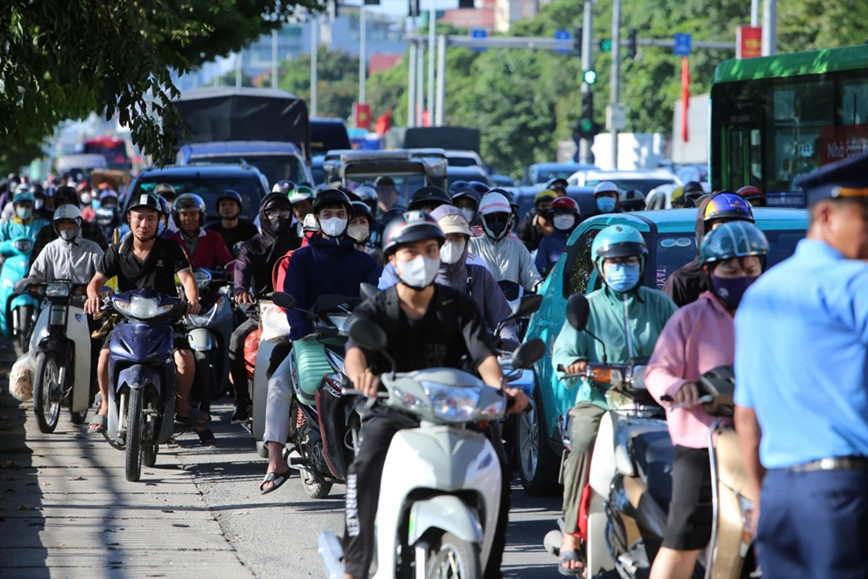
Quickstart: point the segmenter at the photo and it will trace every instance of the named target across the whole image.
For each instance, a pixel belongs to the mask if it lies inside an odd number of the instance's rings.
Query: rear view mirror
[[[293,296],[287,293],[276,291],[272,295],[272,300],[274,304],[280,307],[288,310],[294,308],[297,302]]]
[[[566,314],[567,320],[571,327],[578,331],[582,331],[586,329],[590,311],[589,303],[586,297],[580,294],[575,294],[569,298],[566,309]]]
[[[540,307],[543,300],[543,296],[538,294],[530,294],[522,297],[521,300],[515,309],[511,317],[518,318],[526,317],[536,312]]]
[[[540,338],[534,338],[521,345],[514,353],[512,359],[512,364],[513,368],[519,368],[526,369],[530,367],[544,356],[545,352],[545,344]]]
[[[381,327],[368,320],[362,319],[358,319],[352,323],[349,329],[349,337],[360,346],[365,349],[374,352],[381,352],[385,350],[388,342],[386,333]]]
[[[369,299],[378,293],[379,293],[379,289],[374,285],[369,283],[363,282],[360,286],[360,295],[363,300]]]

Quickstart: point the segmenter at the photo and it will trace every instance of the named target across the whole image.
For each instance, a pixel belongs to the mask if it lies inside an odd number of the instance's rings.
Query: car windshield
[[[563,179],[567,179],[575,173],[575,168],[570,169],[556,170],[544,170],[537,173],[536,180],[536,184],[543,184],[548,183],[548,181],[554,178]]]
[[[626,178],[622,179],[604,179],[613,183],[623,191],[633,189],[637,189],[646,195],[652,190],[662,185],[671,184],[675,184],[675,180],[662,178],[639,178],[635,179]],[[602,179],[590,179],[584,184],[587,186],[595,186],[604,180]]]
[[[427,176],[420,174],[411,174],[407,175],[393,174],[387,174],[393,179],[396,188],[399,192],[399,202],[405,207],[409,205],[409,199],[415,191],[427,185]],[[346,176],[346,186],[352,190],[365,183],[373,183],[379,175],[370,175],[354,174]]]
[[[296,156],[283,154],[263,155],[238,154],[226,155],[221,154],[217,156],[191,156],[191,162],[211,162],[223,164],[241,164],[245,162],[257,168],[266,178],[270,186],[279,181],[287,179],[295,183],[306,180],[300,159]]]
[[[218,177],[181,175],[177,176],[156,174],[145,176],[138,179],[130,197],[135,199],[137,194],[151,192],[159,183],[166,183],[172,186],[178,194],[189,193],[197,194],[205,201],[207,212],[206,221],[210,222],[219,219],[216,208],[216,200],[226,189],[232,189],[240,193],[243,203],[242,217],[252,221],[257,217],[260,201],[264,193],[262,186],[257,175],[253,174],[233,177],[224,176]]]
[[[653,267],[653,287],[661,289],[672,272],[694,259],[697,255],[696,240],[693,234],[681,233],[659,234],[656,239],[656,251],[652,254],[653,264],[648,263]],[[803,230],[773,230],[764,232],[770,244],[770,252],[767,259],[766,268],[773,266],[794,253],[796,245],[807,233]]]

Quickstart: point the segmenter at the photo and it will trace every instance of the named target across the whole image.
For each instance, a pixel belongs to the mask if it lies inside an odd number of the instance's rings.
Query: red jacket
[[[178,243],[185,252],[191,264],[195,268],[202,268],[211,269],[224,268],[233,258],[220,234],[214,231],[200,229],[200,235],[192,255],[189,255],[185,241],[180,231],[174,232],[166,237]]]

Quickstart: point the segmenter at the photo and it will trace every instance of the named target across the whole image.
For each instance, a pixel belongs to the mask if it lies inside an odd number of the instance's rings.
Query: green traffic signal
[[[594,120],[586,118],[580,121],[580,128],[582,132],[587,134],[593,132],[594,128]]]
[[[588,84],[592,85],[596,82],[597,74],[595,70],[590,69],[583,72],[583,81]]]
[[[612,48],[612,40],[609,38],[604,38],[599,41],[599,48],[601,52],[611,52]]]

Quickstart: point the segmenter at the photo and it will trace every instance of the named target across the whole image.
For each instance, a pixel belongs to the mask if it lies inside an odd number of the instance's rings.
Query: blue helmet
[[[738,257],[757,256],[763,258],[769,253],[769,244],[763,232],[754,224],[744,221],[731,221],[723,224],[710,232],[704,237],[700,250],[700,261],[702,265],[711,264]]]
[[[35,202],[35,197],[33,193],[30,189],[21,189],[14,193],[13,198],[13,204],[28,202],[33,203]]]
[[[602,262],[605,258],[635,256],[640,256],[641,270],[643,273],[648,251],[646,243],[641,233],[632,226],[621,224],[614,224],[601,230],[594,239],[591,250],[592,260],[599,274],[602,275]]]

